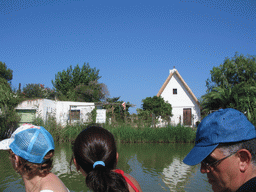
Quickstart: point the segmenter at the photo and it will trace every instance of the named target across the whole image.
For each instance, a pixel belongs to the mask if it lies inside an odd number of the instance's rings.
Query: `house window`
[[[177,94],[177,89],[173,89],[173,94]]]
[[[73,120],[80,120],[80,110],[71,110],[70,115],[70,119]]]

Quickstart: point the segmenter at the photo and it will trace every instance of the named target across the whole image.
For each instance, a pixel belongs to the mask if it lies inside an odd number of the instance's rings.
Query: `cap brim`
[[[13,140],[14,139],[11,138],[7,139],[0,141],[0,150],[9,150],[10,148],[10,144],[11,144]]]
[[[213,150],[219,145],[217,144],[209,146],[194,146],[194,147],[188,154],[184,159],[183,162],[188,165],[192,165],[190,166],[196,165],[200,163],[209,155],[213,152]]]

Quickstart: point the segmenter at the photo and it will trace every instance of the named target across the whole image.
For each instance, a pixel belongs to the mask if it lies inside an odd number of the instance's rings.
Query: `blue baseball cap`
[[[37,126],[30,124],[23,124],[23,125],[16,129],[13,133],[9,139],[2,140],[0,143],[0,150],[7,150],[11,149],[13,152],[15,154],[30,162],[40,164],[45,162],[44,158],[47,153],[52,150],[54,150],[54,141],[51,135],[45,128],[41,126]]]
[[[249,121],[245,115],[237,110],[230,108],[225,109],[221,109],[206,116],[199,125],[197,130],[196,137],[195,146],[188,154],[184,159],[183,162],[188,165],[195,165],[201,163],[207,156],[211,154],[216,147],[221,143],[226,143],[239,142],[249,140],[256,138],[256,131],[254,125]]]

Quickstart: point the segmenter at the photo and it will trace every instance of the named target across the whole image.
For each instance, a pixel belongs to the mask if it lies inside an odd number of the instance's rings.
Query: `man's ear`
[[[251,162],[252,158],[252,156],[250,152],[246,149],[242,149],[238,151],[237,154],[240,160],[239,165],[240,170],[241,172],[245,172],[248,168]]]
[[[117,151],[116,156],[116,164],[118,161],[119,155]]]

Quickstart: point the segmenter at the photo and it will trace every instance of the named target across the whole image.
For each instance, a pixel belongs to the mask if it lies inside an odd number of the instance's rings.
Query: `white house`
[[[16,111],[21,115],[21,119],[20,124],[27,123],[32,123],[35,117],[41,117],[45,122],[50,115],[55,118],[57,123],[61,124],[63,126],[77,122],[89,122],[89,113],[95,108],[95,104],[90,102],[84,102],[62,101],[57,101],[46,99],[35,99],[33,100],[27,100],[22,102],[16,107]],[[104,123],[106,118],[106,109],[97,109],[97,113],[96,122],[100,123]]]
[[[157,95],[158,96],[160,96],[166,101],[172,105],[172,112],[173,116],[171,118],[171,124],[176,125],[180,123],[180,124],[184,125],[193,126],[195,125],[197,121],[201,121],[200,105],[197,99],[191,90],[181,76],[177,70],[178,69],[171,69],[169,75],[159,91]]]

